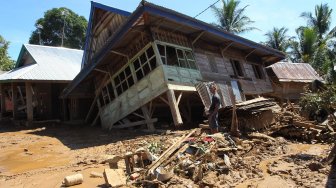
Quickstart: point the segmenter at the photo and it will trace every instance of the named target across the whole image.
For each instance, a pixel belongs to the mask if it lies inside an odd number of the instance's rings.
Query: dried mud
[[[0,124],[0,146],[1,150],[0,161],[0,187],[61,187],[65,176],[81,172],[85,178],[83,184],[72,187],[104,187],[104,178],[90,177],[91,172],[102,173],[104,168],[108,168],[108,164],[104,164],[105,156],[115,154],[122,155],[129,151],[134,151],[140,147],[145,147],[154,142],[162,144],[162,148],[167,148],[182,136],[185,131],[172,131],[168,134],[156,134],[133,130],[125,130],[117,132],[104,132],[99,128],[68,125],[47,125],[43,127],[25,129],[8,124]],[[197,183],[187,178],[175,176],[161,187],[274,187],[325,187],[328,181],[332,184],[334,172],[330,167],[322,162],[330,150],[331,146],[327,144],[306,144],[289,141],[279,137],[274,141],[268,141],[257,139],[243,139],[239,141],[243,149],[229,153],[231,166],[228,172],[208,171],[204,174],[202,180]]]

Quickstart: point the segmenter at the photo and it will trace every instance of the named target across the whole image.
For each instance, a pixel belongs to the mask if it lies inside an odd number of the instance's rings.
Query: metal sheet
[[[57,47],[42,46],[38,45],[25,44],[22,50],[27,51],[32,58],[34,59],[35,63],[19,67],[12,70],[4,74],[0,75],[0,81],[5,82],[10,80],[13,81],[17,80],[18,81],[32,80],[45,81],[49,80],[52,81],[72,81],[77,74],[79,73],[81,65],[81,61],[83,53],[82,50],[71,49],[67,48]],[[20,63],[21,59],[18,59],[18,63]]]
[[[284,82],[310,82],[314,80],[323,80],[311,66],[310,64],[306,63],[290,63],[280,62],[267,67],[267,69],[272,69],[279,81]]]

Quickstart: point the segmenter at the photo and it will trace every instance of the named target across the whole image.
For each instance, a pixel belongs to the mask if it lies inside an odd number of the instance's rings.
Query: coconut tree
[[[295,62],[312,62],[314,58],[315,52],[317,52],[318,47],[317,43],[318,37],[318,35],[314,28],[306,27],[299,27],[296,31],[298,38],[297,42],[293,40],[290,44],[291,44],[293,60]]]
[[[321,4],[315,6],[315,10],[314,15],[310,12],[303,12],[300,16],[306,18],[308,26],[315,28],[318,34],[318,37],[320,41],[324,39],[324,38],[328,36],[329,37],[335,36],[336,31],[336,27],[335,27],[329,31],[331,22],[331,18],[332,10],[333,9],[329,8],[328,4]]]
[[[322,74],[326,74],[334,71],[332,67],[333,67],[333,62],[336,60],[334,52],[335,52],[335,48],[336,26],[330,29],[331,25],[331,15],[333,10],[326,4],[315,5],[315,10],[314,14],[310,12],[304,12],[300,15],[307,20],[307,26],[311,28],[310,35],[310,41],[315,41],[316,44],[314,45],[309,44],[311,51],[302,60],[310,64],[317,70]],[[302,51],[301,54],[307,54],[306,52]],[[315,32],[314,36],[312,30],[316,31]],[[301,46],[305,46],[305,44],[301,44]],[[303,40],[299,43],[304,42]]]
[[[267,46],[278,50],[286,53],[290,45],[290,40],[294,38],[287,35],[288,29],[284,27],[278,28],[274,27],[272,31],[270,31],[265,34],[266,38],[266,41],[263,43]]]
[[[256,29],[255,27],[249,27],[248,25],[255,23],[249,17],[244,14],[245,10],[246,9],[248,5],[242,8],[239,8],[240,1],[236,0],[222,0],[223,6],[220,8],[216,7],[212,7],[212,8],[219,23],[215,25],[224,30],[233,33],[237,34]]]

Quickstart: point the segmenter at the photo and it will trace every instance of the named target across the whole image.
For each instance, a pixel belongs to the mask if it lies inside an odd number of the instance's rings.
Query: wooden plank
[[[183,92],[180,92],[180,93],[177,99],[177,105],[179,105]]]
[[[135,122],[128,123],[120,125],[111,126],[110,129],[114,129],[127,128],[140,125],[143,125],[147,123],[154,123],[158,121],[158,119],[156,118],[152,118],[154,119],[144,120],[143,120]]]
[[[145,117],[135,112],[132,113],[132,114],[141,118],[145,119]]]
[[[166,92],[169,103],[169,105],[173,119],[175,127],[176,126],[181,125],[183,123],[180,112],[178,106],[178,105],[176,101],[174,90],[169,89],[167,92]]]
[[[0,93],[1,97],[0,101],[1,103],[1,107],[0,105],[1,109],[0,118],[2,119],[3,114],[6,112],[5,105],[5,99],[6,101],[4,86],[3,88],[3,84],[0,84]]]
[[[96,123],[100,115],[100,113],[98,112],[94,120],[91,124],[91,126],[94,126]]]
[[[14,121],[17,117],[17,97],[16,99],[17,95],[17,90],[15,89],[16,87],[15,88],[15,83],[12,83],[11,85],[12,95],[12,99],[13,109],[12,113]]]
[[[141,107],[141,109],[145,118],[146,124],[147,124],[147,128],[152,131],[156,129],[155,128],[153,122],[149,121],[151,120],[150,114],[146,105],[145,105]]]
[[[239,134],[238,124],[238,120],[236,110],[236,106],[235,97],[233,93],[232,95],[230,95],[232,103],[232,108],[233,106],[232,113],[232,117],[231,124],[230,133],[234,136],[238,136]]]
[[[98,99],[99,95],[96,95],[92,103],[88,112],[86,116],[85,121],[87,124],[88,119],[91,114],[93,110],[95,105],[96,105],[96,100]]]
[[[20,96],[20,99],[23,104],[24,105],[25,105],[25,101],[22,93],[21,88],[20,86],[17,86],[18,92]]]
[[[313,128],[318,129],[320,130],[326,128],[323,126],[315,125],[311,123],[307,122],[305,122],[294,119],[293,121],[293,125],[295,126],[309,128]]]
[[[159,98],[165,103],[168,105],[169,105],[169,103],[166,99],[161,96]]]
[[[103,173],[106,184],[109,187],[120,187],[124,185],[126,185],[127,178],[123,170],[124,169],[104,169],[104,173]]]
[[[196,91],[196,88],[193,86],[180,85],[174,84],[168,84],[168,89],[173,90],[188,91]]]
[[[197,131],[197,129],[193,129],[190,133],[185,136],[181,137],[181,139],[173,144],[173,145],[169,147],[166,151],[162,153],[160,157],[155,161],[147,168],[146,175],[147,176],[152,173],[153,173],[156,168],[158,167],[168,159],[169,159],[172,154],[181,147],[181,145],[183,142]]]
[[[26,96],[27,115],[27,119],[30,123],[33,119],[33,102],[32,95],[31,84],[30,82],[26,82],[25,84]]]

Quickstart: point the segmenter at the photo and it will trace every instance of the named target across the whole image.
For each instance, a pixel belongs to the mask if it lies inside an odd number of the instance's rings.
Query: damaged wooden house
[[[65,101],[59,98],[60,94],[69,82],[78,74],[80,70],[83,51],[79,50],[57,47],[42,46],[38,45],[24,44],[21,49],[19,56],[14,69],[5,73],[0,75],[1,105],[1,115],[11,117],[15,120],[23,120],[27,119],[30,122],[34,120],[58,120],[62,119],[64,120],[67,115],[69,106]]]
[[[93,2],[91,6],[91,10],[81,71],[63,92],[62,97],[66,98],[70,95],[81,93],[79,88],[83,87],[92,88],[89,94],[95,95],[91,107],[87,109],[86,121],[94,123],[100,120],[103,129],[124,128],[133,126],[146,125],[150,129],[154,129],[154,124],[159,125],[172,124],[177,125],[199,119],[202,115],[204,107],[195,85],[201,82],[213,81],[222,84],[222,87],[235,88],[237,98],[238,92],[241,100],[250,99],[273,91],[271,83],[264,67],[286,58],[283,53],[246,39],[224,31],[212,25],[172,10],[143,1],[132,14],[128,12]]]
[[[292,100],[299,100],[302,95],[307,87],[310,87],[315,80],[320,81],[324,81],[317,73],[310,64],[306,63],[298,63],[280,62],[270,66],[266,68],[267,73],[271,80],[274,91],[267,96],[275,97],[275,98],[287,100],[287,99]]]

